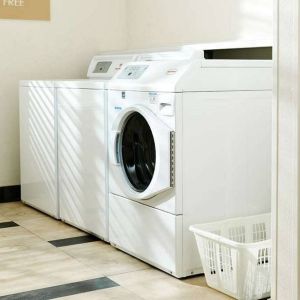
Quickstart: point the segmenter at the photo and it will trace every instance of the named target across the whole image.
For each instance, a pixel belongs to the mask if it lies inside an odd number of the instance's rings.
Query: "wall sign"
[[[0,0],[0,18],[5,19],[13,19],[34,20],[50,20],[50,0]]]

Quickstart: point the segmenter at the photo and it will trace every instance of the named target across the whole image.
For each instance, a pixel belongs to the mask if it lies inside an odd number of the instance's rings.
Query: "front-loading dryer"
[[[271,183],[271,136],[272,62],[260,60],[213,60],[205,59],[204,50],[198,47],[195,53],[182,51],[184,59],[158,58],[154,55],[125,65],[109,84],[108,102],[110,142],[109,183],[110,192],[109,223],[110,242],[115,246],[177,277],[184,277],[203,272],[195,241],[188,229],[191,224],[204,223],[234,217],[241,217],[270,211]]]

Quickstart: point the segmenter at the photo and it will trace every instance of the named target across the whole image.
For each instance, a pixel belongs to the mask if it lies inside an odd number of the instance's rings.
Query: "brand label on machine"
[[[35,20],[50,20],[50,0],[0,0],[0,18],[5,19],[14,19]]]
[[[155,104],[157,101],[158,93],[156,92],[149,92],[149,101],[151,104]]]

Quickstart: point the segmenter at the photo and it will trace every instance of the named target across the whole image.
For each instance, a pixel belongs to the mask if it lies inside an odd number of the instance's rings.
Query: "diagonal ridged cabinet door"
[[[59,186],[60,210],[61,219],[86,231],[91,232],[104,239],[107,239],[107,229],[106,176],[107,168],[105,104],[105,90],[75,89],[59,88],[57,92],[58,104],[58,130]]]

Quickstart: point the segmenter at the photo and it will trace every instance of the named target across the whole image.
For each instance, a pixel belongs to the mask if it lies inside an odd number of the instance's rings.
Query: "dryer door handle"
[[[119,165],[121,164],[120,149],[120,132],[114,131],[111,133],[112,135],[111,139],[112,143],[112,150],[113,148],[112,155],[112,163],[115,165]]]

